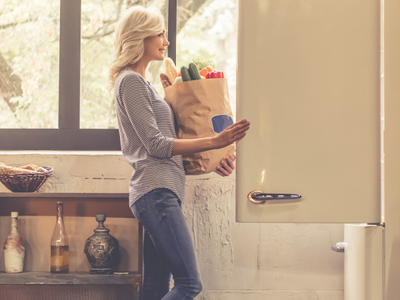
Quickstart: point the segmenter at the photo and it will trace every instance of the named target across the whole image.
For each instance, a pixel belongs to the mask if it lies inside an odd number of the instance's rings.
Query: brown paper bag
[[[177,138],[186,139],[208,137],[214,136],[233,123],[233,117],[229,97],[227,82],[226,78],[209,79],[195,80],[174,84],[165,88],[165,101],[170,104],[175,114],[177,125]],[[234,144],[223,148],[183,156],[185,171],[186,175],[196,175],[203,174],[215,171],[221,160],[234,153],[235,149]]]

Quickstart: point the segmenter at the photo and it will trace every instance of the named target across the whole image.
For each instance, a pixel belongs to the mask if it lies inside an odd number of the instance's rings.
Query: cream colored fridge
[[[238,144],[237,179],[237,221],[242,222],[347,222],[381,223],[380,185],[381,181],[380,42],[380,2],[360,0],[313,1],[277,0],[241,0],[239,4],[239,24],[237,90],[237,119],[246,118],[251,122],[251,129],[245,139]]]
[[[389,121],[385,117],[391,107],[397,107],[395,94],[399,95],[396,83],[385,78],[385,26],[392,28],[390,46],[400,48],[398,42],[393,34],[400,23],[390,16],[390,23],[385,24],[385,16],[393,12],[385,11],[384,0],[239,0],[237,91],[237,119],[247,118],[251,123],[251,128],[244,140],[237,144],[236,207],[237,222],[360,223],[377,226],[383,236],[385,195],[393,177],[385,184],[385,170],[391,167],[385,159],[385,146],[392,144],[391,149],[398,148],[394,131],[400,123],[391,117]],[[383,269],[378,278],[384,286]],[[390,59],[397,63],[397,55],[392,53]],[[398,1],[388,0],[389,4],[396,6]]]

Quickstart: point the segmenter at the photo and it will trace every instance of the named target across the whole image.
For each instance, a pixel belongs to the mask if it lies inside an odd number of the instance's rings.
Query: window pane
[[[166,14],[168,7],[166,0],[119,1],[113,0],[82,0],[82,29],[81,52],[81,105],[80,128],[117,128],[117,123],[114,100],[107,88],[108,80],[108,63],[113,50],[113,34],[117,20],[123,10],[127,8],[127,2],[149,7],[155,7],[163,12],[167,23],[167,18]],[[158,70],[159,66],[150,68],[153,75]],[[122,7],[119,2],[123,2]]]
[[[187,0],[178,0],[177,41],[177,67],[179,68],[184,65],[188,65],[193,59],[205,62],[210,61],[215,64],[215,69],[222,71],[227,79],[233,113],[235,116],[236,90],[236,62],[237,40],[237,0],[199,0],[195,1]]]
[[[59,65],[59,36],[60,0],[11,0],[0,2],[0,115],[0,128],[58,128],[58,93],[59,85],[58,81]]]

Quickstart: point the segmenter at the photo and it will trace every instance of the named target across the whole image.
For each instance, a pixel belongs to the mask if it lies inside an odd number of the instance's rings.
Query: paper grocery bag
[[[165,101],[171,105],[175,115],[177,126],[177,137],[183,139],[189,139],[215,136],[226,128],[233,124],[233,117],[229,97],[227,82],[226,78],[216,78],[212,79],[203,79],[174,84],[165,88]],[[196,175],[203,174],[215,171],[221,160],[234,153],[235,149],[234,144],[223,148],[183,156],[183,161],[186,175]]]

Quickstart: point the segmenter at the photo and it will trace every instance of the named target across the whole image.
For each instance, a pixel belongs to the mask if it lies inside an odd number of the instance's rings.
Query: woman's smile
[[[164,56],[164,53],[166,49],[170,43],[169,42],[165,36],[165,31],[164,31],[158,35],[149,37],[145,40],[145,49],[146,57],[147,57],[149,61],[154,60],[163,60]]]

